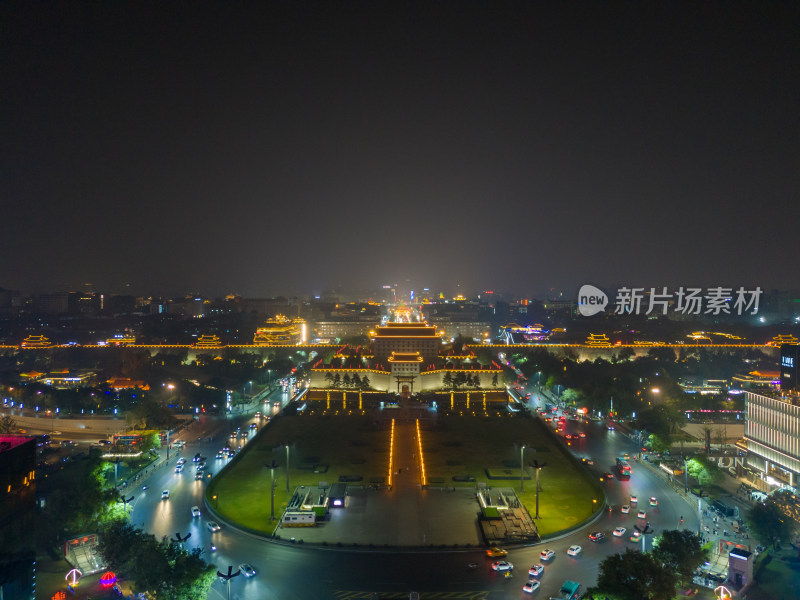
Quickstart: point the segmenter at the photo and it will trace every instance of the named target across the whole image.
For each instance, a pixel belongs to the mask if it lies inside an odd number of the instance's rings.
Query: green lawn
[[[365,484],[382,481],[388,476],[389,429],[376,424],[366,416],[298,415],[274,418],[246,448],[230,467],[213,479],[206,492],[209,502],[225,517],[257,531],[271,532],[274,527],[270,522],[269,470],[264,466],[274,459],[279,466],[275,470],[275,513],[278,520],[290,498],[290,494],[286,492],[285,449],[281,444],[290,440],[290,489],[300,485],[315,486],[321,481],[336,483],[342,475],[361,475]],[[314,473],[315,464],[320,472]]]
[[[423,447],[429,481],[435,486],[441,479],[444,485],[474,487],[476,483],[452,481],[453,476],[474,476],[477,482],[483,482],[492,487],[513,487],[531,515],[535,516],[535,471],[529,467],[524,493],[520,493],[519,464],[519,441],[526,444],[525,463],[529,464],[534,460],[547,465],[540,471],[540,518],[537,523],[541,535],[545,535],[569,528],[588,518],[593,511],[593,499],[597,500],[597,509],[603,505],[604,497],[601,488],[584,467],[565,454],[546,427],[539,419],[515,416],[479,417],[463,417],[452,416],[439,419],[439,425],[433,431],[423,431]],[[501,480],[488,479],[486,469],[491,469],[493,474],[510,470],[515,479]]]
[[[541,472],[540,518],[537,522],[541,534],[545,535],[573,527],[590,516],[595,498],[599,509],[604,500],[602,491],[584,467],[565,454],[541,420],[517,416],[486,417],[466,416],[440,416],[437,424],[422,428],[424,458],[429,485],[475,487],[476,482],[484,482],[491,487],[513,487],[531,514],[535,514],[535,471],[529,470],[530,479],[525,482],[525,493],[520,494],[518,441],[526,444],[525,463],[537,460],[548,464]],[[361,476],[364,484],[385,482],[388,466],[389,424],[379,425],[367,415],[340,415],[300,414],[275,418],[246,448],[233,465],[213,479],[207,491],[209,500],[224,517],[261,532],[269,532],[274,528],[269,519],[269,470],[263,466],[274,459],[280,465],[276,470],[275,514],[278,519],[291,496],[286,492],[285,449],[280,445],[287,440],[292,440],[290,479],[291,490],[300,485],[314,486],[323,481],[334,483],[343,475]],[[509,470],[514,479],[488,479],[487,469],[496,474]],[[453,476],[475,477],[473,482],[453,482]],[[312,465],[327,471],[314,474]]]

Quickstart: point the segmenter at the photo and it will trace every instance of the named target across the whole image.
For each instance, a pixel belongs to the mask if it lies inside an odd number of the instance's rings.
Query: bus
[[[617,457],[616,462],[616,467],[620,475],[630,477],[632,471],[628,461],[621,457]]]

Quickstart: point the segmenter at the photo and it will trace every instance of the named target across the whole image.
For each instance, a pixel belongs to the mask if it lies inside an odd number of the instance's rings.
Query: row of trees
[[[697,536],[688,530],[666,530],[655,540],[653,551],[645,553],[628,549],[623,553],[610,556],[600,564],[597,584],[587,590],[586,598],[597,600],[672,600],[677,586],[687,587],[691,582],[696,569],[707,560],[707,552],[703,549]]]
[[[343,377],[338,373],[326,372],[324,378],[330,387],[335,388],[350,388],[360,390],[366,390],[370,389],[371,383],[367,375],[361,376],[356,372],[352,376],[346,372]]]
[[[123,520],[115,520],[106,525],[101,532],[99,549],[111,570],[121,573],[134,582],[136,591],[145,591],[152,597],[162,600],[192,600],[206,597],[215,578],[216,567],[203,561],[201,548],[186,550],[181,543],[173,542],[166,537],[160,540],[151,534],[147,534]]]
[[[481,379],[478,373],[474,374],[462,371],[453,372],[447,371],[443,377],[442,384],[445,389],[452,390],[457,390],[463,388],[480,389],[481,385]],[[492,379],[492,385],[496,387],[498,384],[498,376],[496,373]]]

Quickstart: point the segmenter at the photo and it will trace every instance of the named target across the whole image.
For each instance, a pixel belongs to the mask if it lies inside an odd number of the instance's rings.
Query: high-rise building
[[[760,479],[771,488],[786,486],[796,488],[800,472],[800,395],[795,392],[785,393],[758,392],[746,391],[745,396],[746,420],[744,437],[748,453],[747,464],[750,469],[759,474]]]

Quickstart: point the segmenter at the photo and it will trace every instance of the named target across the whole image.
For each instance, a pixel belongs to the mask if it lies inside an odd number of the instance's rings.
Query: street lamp
[[[590,516],[594,514],[596,509],[597,499],[593,498],[592,501],[592,507],[591,514]]]
[[[130,496],[132,497],[126,499],[123,495],[121,498],[120,496],[119,502],[124,504],[123,505],[127,511],[128,505],[134,498],[134,496]]]
[[[289,472],[290,458],[290,447],[289,443],[285,443],[286,455],[286,492],[290,492]]]
[[[240,568],[233,572],[233,567],[229,565],[227,574],[223,574],[223,573],[217,570],[217,576],[225,580],[227,587],[227,594],[228,600],[230,600],[230,580],[234,577],[240,575]]]
[[[634,529],[640,533],[642,538],[642,552],[644,553],[646,550],[646,541],[645,536],[654,532],[654,530],[650,527],[650,523],[648,521],[643,529],[638,526],[639,525],[634,525]]]
[[[270,488],[271,500],[270,504],[271,510],[271,520],[274,521],[275,520],[274,507],[274,492],[276,485],[274,481],[274,469],[278,467],[277,461],[273,460],[272,459],[271,463],[265,465],[266,468],[270,469],[271,478],[270,481]]]
[[[182,544],[190,538],[192,534],[189,532],[184,536],[182,536],[179,532],[175,534],[176,536],[175,538],[171,538],[171,541],[175,544]]]
[[[520,475],[521,493],[525,492],[524,491],[524,451],[526,447],[525,445],[520,445]]]
[[[546,463],[539,463],[536,459],[532,462],[536,472],[536,514],[534,518],[540,518],[539,513],[539,496],[540,488],[539,477],[541,469],[546,466]]]

